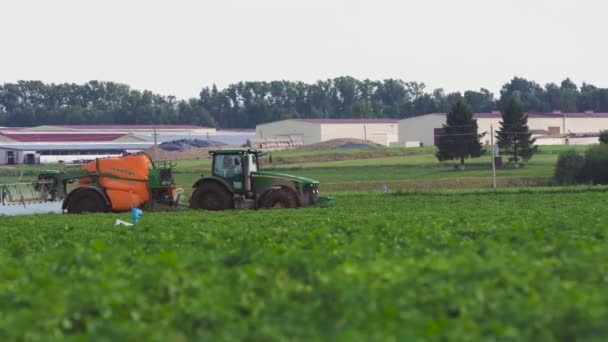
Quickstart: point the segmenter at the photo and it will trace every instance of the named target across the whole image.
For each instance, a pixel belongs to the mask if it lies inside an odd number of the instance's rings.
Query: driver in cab
[[[242,169],[241,162],[239,156],[233,156],[228,158],[224,158],[224,163],[223,167],[225,171],[225,177],[233,181],[241,181],[242,173]]]

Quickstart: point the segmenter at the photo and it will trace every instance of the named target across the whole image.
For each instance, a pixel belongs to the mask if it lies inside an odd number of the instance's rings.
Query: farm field
[[[0,340],[90,339],[127,340],[245,339],[256,340],[400,340],[433,339],[470,340],[500,338],[518,340],[600,340],[608,334],[608,258],[608,211],[604,210],[608,194],[606,187],[578,188],[511,189],[494,194],[461,191],[429,194],[336,193],[336,207],[253,211],[145,213],[140,224],[134,227],[113,227],[116,218],[129,220],[128,214],[56,215],[1,217],[0,227]]]
[[[468,160],[464,171],[457,171],[453,169],[454,162],[438,163],[432,148],[385,148],[380,150],[384,154],[400,154],[396,156],[369,157],[370,150],[359,150],[343,152],[334,150],[326,151],[286,151],[273,153],[274,162],[270,164],[263,158],[265,170],[294,174],[317,179],[321,182],[321,190],[329,191],[380,190],[385,183],[392,189],[431,189],[454,188],[486,188],[491,186],[491,170],[489,154],[480,158]],[[559,152],[569,149],[584,150],[587,146],[541,146],[539,152],[522,169],[497,169],[498,186],[542,186],[551,185],[556,160]],[[192,184],[199,177],[201,168],[205,174],[210,174],[210,164],[208,160],[179,161],[175,175],[178,183],[186,186]]]
[[[268,164],[268,158],[262,158],[263,169],[309,177],[320,180],[323,191],[380,190],[385,183],[392,189],[431,189],[454,188],[486,188],[491,186],[491,172],[489,155],[466,161],[466,171],[454,171],[454,162],[438,163],[432,148],[426,148],[387,148],[343,150],[301,150],[273,152],[273,164]],[[497,169],[498,186],[539,186],[550,185],[558,152],[569,149],[585,150],[586,146],[541,146],[538,154],[521,169]],[[210,174],[211,163],[209,159],[179,160],[174,173],[176,183],[188,190],[202,173]],[[40,170],[49,169],[73,168],[75,166],[43,165],[0,168],[0,183],[15,182],[34,178]]]

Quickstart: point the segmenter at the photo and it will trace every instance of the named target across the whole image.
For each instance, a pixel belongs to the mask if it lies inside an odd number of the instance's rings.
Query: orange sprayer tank
[[[111,204],[111,210],[117,211],[128,210],[134,207],[139,207],[150,200],[150,192],[148,184],[149,171],[152,167],[152,162],[149,156],[142,154],[112,158],[100,159],[85,164],[82,169],[88,173],[97,174],[97,177],[83,177],[79,179],[79,186],[95,185],[95,178],[97,178],[97,186],[105,190]]]

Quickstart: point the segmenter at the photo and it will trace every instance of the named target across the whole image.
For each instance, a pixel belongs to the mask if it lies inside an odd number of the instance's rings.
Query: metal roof
[[[100,129],[139,130],[144,129],[148,130],[159,129],[202,129],[207,127],[198,126],[194,125],[54,125],[52,126],[65,128],[82,130],[85,129],[90,129],[94,130],[96,129]]]
[[[525,112],[529,118],[561,118],[565,117],[570,118],[608,118],[608,113],[597,113],[588,111],[586,112],[563,112],[556,111],[552,112]],[[474,113],[474,118],[501,118],[501,112],[495,111],[488,113]]]
[[[525,114],[530,118],[561,118],[565,117],[570,118],[608,118],[608,113],[582,112],[563,112],[555,111],[553,112],[526,112]],[[501,112],[497,111],[492,112],[476,113],[472,114],[475,119],[484,118],[495,118],[500,119],[502,116]],[[425,116],[430,115],[439,115],[446,116],[448,113],[430,113],[417,116],[409,117],[403,119],[403,120]]]
[[[103,142],[107,142],[115,140],[125,136],[125,134],[107,133],[100,133],[102,134],[94,133],[81,134],[77,133],[76,134],[66,133],[15,133],[0,133],[0,135],[19,142],[95,142],[99,141]]]
[[[312,123],[331,124],[379,124],[394,123],[398,123],[400,119],[386,118],[344,118],[342,119],[295,119],[293,120],[304,122]]]
[[[57,144],[0,144],[0,149],[11,150],[20,150],[43,151],[86,151],[109,150],[132,150],[145,149],[151,147],[153,143],[109,143],[107,144],[65,144],[61,145]]]

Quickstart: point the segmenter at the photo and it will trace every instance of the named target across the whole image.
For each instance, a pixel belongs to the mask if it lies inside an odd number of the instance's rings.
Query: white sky
[[[138,89],[147,89],[181,98],[197,96],[201,88],[215,83],[221,87],[237,81],[286,79],[310,82],[343,75],[372,79],[395,78],[425,82],[428,89],[443,87],[448,91],[487,88],[496,94],[502,85],[516,75],[545,84],[571,77],[579,86],[583,81],[608,88],[608,1],[602,0],[350,0],[178,0],[166,1],[142,0],[0,0],[0,83],[28,79],[50,82],[85,82],[92,79],[122,82]]]

